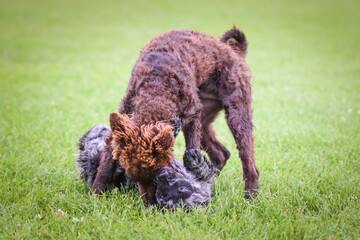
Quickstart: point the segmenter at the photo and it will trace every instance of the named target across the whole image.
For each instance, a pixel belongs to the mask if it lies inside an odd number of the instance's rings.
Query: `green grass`
[[[208,1],[97,1],[89,0],[69,1],[0,0],[0,239],[14,238],[19,239],[45,238],[68,239],[80,238],[125,239],[304,239],[358,239],[360,235],[360,40],[360,1],[289,1],[222,1],[212,3]],[[125,91],[132,67],[141,49],[151,37],[174,28],[184,28],[198,30],[217,37],[232,26],[232,22],[245,31],[249,41],[248,61],[253,71],[254,99],[253,103],[256,141],[256,162],[260,172],[260,194],[256,200],[248,202],[243,199],[242,169],[234,142],[222,116],[217,120],[215,125],[219,138],[231,151],[232,157],[215,183],[213,199],[209,207],[186,213],[182,210],[162,213],[152,209],[147,210],[136,191],[128,193],[118,192],[99,197],[89,196],[89,191],[78,177],[75,166],[77,139],[92,126],[99,123],[107,124],[109,113],[116,110]],[[181,157],[184,150],[182,135],[177,141],[175,149],[177,156]]]

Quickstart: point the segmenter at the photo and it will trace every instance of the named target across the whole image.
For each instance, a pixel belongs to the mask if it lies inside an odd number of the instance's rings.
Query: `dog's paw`
[[[247,174],[245,182],[245,198],[248,199],[253,199],[257,197],[258,193],[259,184],[258,180],[259,176],[259,171],[255,167],[255,171],[252,171]]]
[[[245,193],[244,198],[250,200],[252,200],[256,198],[258,194],[257,188],[256,190],[253,189],[249,191],[245,191]]]
[[[190,150],[186,150],[184,156],[183,161],[184,159],[184,165],[188,171],[192,172],[199,180],[208,180],[214,176],[215,176],[216,172],[216,167],[211,164],[206,158],[205,155],[201,154],[200,150],[194,149],[188,149]]]
[[[106,191],[106,187],[105,186],[95,185],[95,186],[93,185],[90,192],[91,195],[101,195]]]
[[[201,153],[200,150],[196,149],[188,149],[190,150],[186,150],[183,157],[185,167],[191,169],[196,168],[204,161],[204,157]]]

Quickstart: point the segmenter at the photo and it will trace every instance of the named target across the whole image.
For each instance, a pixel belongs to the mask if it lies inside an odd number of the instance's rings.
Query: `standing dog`
[[[130,82],[118,114],[113,112],[110,116],[110,126],[112,131],[107,140],[95,181],[92,187],[96,193],[105,189],[114,170],[114,163],[106,157],[111,148],[114,159],[118,160],[126,170],[128,175],[138,183],[140,192],[147,203],[155,202],[155,186],[153,180],[157,171],[172,163],[174,138],[170,121],[180,116],[186,144],[186,151],[196,151],[205,150],[218,170],[222,170],[231,153],[216,139],[214,130],[211,124],[220,110],[224,109],[227,122],[236,142],[243,168],[243,177],[245,181],[245,197],[256,196],[258,185],[258,179],[259,173],[255,165],[251,97],[252,92],[250,80],[251,76],[250,70],[245,60],[247,49],[247,41],[244,34],[234,27],[223,35],[219,41],[212,37],[198,32],[185,30],[174,30],[163,34],[151,40],[143,49],[132,71]]]

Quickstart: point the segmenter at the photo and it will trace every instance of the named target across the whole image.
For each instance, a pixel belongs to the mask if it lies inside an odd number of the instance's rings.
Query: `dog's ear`
[[[163,127],[162,127],[159,132],[154,138],[152,141],[152,144],[153,150],[160,154],[163,153],[173,147],[175,143],[175,140],[174,136],[173,129],[171,126],[167,125]]]
[[[123,133],[127,135],[132,135],[136,128],[136,125],[131,121],[127,115],[121,115],[113,112],[113,113],[110,114],[110,127],[113,134],[118,133]]]
[[[111,113],[110,116],[110,126],[113,136],[113,145],[117,146],[121,148],[123,148],[128,141],[132,138],[134,138],[134,137],[137,127],[129,118],[127,115],[122,115],[115,113]]]

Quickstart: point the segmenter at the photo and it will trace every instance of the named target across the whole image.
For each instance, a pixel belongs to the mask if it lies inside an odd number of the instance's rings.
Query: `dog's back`
[[[159,76],[167,74],[169,70],[179,75],[180,79],[187,81],[195,81],[198,86],[209,80],[214,72],[230,62],[239,61],[237,52],[243,52],[238,50],[237,46],[240,45],[242,50],[244,47],[243,43],[236,45],[232,44],[229,40],[233,38],[237,44],[240,35],[244,37],[246,43],[245,35],[241,31],[232,29],[227,32],[220,41],[211,36],[199,32],[187,30],[174,30],[165,33],[151,40],[144,48],[141,52],[140,56],[134,68],[133,74],[139,73],[144,70],[142,66],[152,66],[151,71],[156,71]],[[245,44],[245,53],[246,49],[247,44]]]

